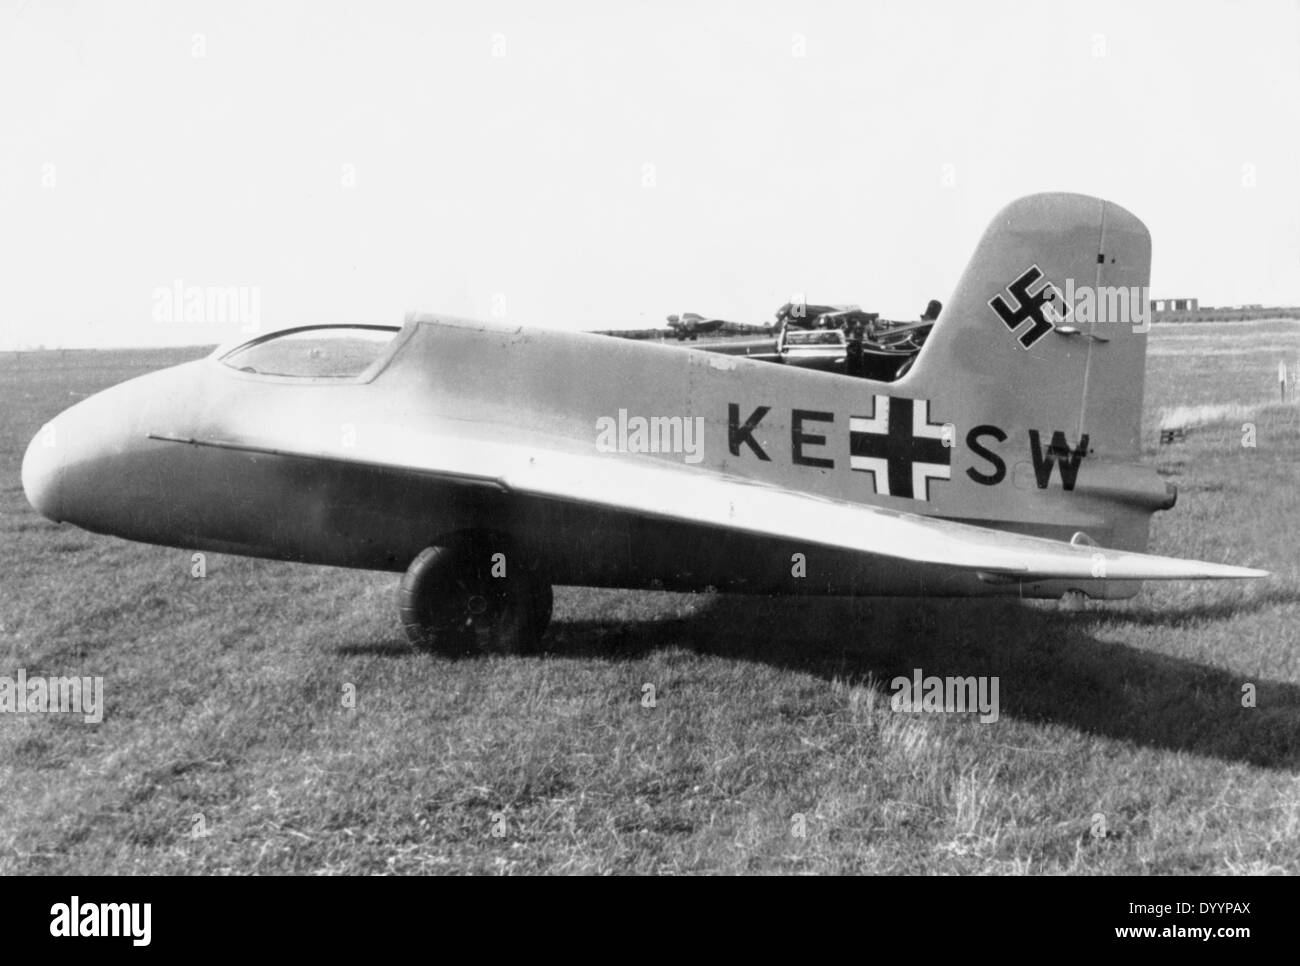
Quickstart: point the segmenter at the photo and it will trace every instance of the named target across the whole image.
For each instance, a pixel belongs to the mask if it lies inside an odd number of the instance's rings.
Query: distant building
[[[1194,311],[1198,310],[1200,301],[1196,298],[1180,298],[1178,299],[1157,299],[1152,301],[1152,309],[1157,312]]]

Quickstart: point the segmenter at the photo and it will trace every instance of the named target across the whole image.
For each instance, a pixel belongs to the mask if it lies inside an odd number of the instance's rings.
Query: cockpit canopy
[[[320,325],[284,330],[259,337],[219,356],[219,362],[243,372],[276,376],[329,379],[357,378],[378,361],[400,329],[392,326],[368,325]]]
[[[798,346],[844,346],[846,341],[841,330],[837,329],[809,330],[802,330],[788,329],[784,334],[784,344],[791,347]]]

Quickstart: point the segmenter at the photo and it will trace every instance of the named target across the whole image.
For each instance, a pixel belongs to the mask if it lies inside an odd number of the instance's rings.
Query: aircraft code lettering
[[[1083,434],[1077,449],[1070,449],[1064,433],[1060,431],[1054,431],[1046,455],[1041,451],[1039,431],[1030,429],[1029,433],[1033,463],[1037,485],[1040,489],[1047,488],[1050,482],[1054,463],[1059,459],[1059,468],[1064,490],[1073,490],[1076,482],[1080,462],[1088,452],[1089,434]]]
[[[849,417],[849,469],[865,474],[874,494],[926,501],[932,499],[931,486],[934,481],[951,479],[952,449],[945,439],[946,425],[931,419],[930,400],[874,395],[868,413]],[[1074,491],[1083,459],[1089,454],[1090,435],[1082,433],[1077,446],[1072,447],[1064,431],[1052,430],[1047,445],[1043,446],[1043,433],[1036,429],[1028,429],[1028,449],[1037,488],[1048,489],[1055,474],[1060,476],[1062,490]],[[836,461],[821,449],[829,444],[824,428],[835,424],[834,412],[792,408],[790,420],[791,463],[819,469],[833,469]],[[992,423],[973,426],[965,436],[965,446],[979,462],[966,468],[966,477],[978,484],[991,487],[1006,481],[1009,464],[990,443],[1003,444],[1010,438],[1006,431]],[[742,423],[740,405],[728,404],[728,445],[732,456],[740,457],[744,446],[761,461],[772,461],[754,434],[772,407],[756,406]]]
[[[792,460],[795,464],[825,468],[833,468],[834,463],[832,459],[808,456],[803,451],[804,445],[826,445],[826,436],[803,432],[804,422],[833,422],[834,413],[795,409],[792,413],[791,427],[792,439]]]
[[[1007,434],[997,426],[987,424],[974,427],[967,433],[966,446],[979,457],[988,461],[993,468],[992,473],[985,473],[971,466],[966,470],[968,477],[974,481],[983,485],[990,486],[1000,483],[1006,476],[1007,469],[1005,463],[997,453],[986,448],[979,440],[984,436],[991,436],[999,442],[1006,442]]]
[[[729,450],[732,456],[739,456],[741,443],[747,444],[758,458],[764,461],[771,461],[769,457],[754,438],[753,433],[758,424],[770,410],[769,406],[757,406],[742,426],[739,422],[740,405],[732,403],[729,407],[728,440]]]
[[[874,493],[929,501],[931,481],[950,479],[952,450],[945,440],[945,424],[931,421],[929,400],[873,395],[869,413],[850,416],[850,469],[868,474]],[[835,459],[815,452],[828,443],[818,424],[833,424],[836,416],[832,412],[794,408],[791,413],[791,462],[796,465],[833,470]],[[761,460],[771,460],[753,434],[771,407],[757,406],[742,424],[740,405],[731,402],[728,407],[728,444],[731,455],[740,457],[742,444]]]
[[[1050,485],[1053,469],[1058,467],[1063,490],[1074,491],[1081,463],[1089,451],[1089,434],[1083,434],[1077,447],[1070,447],[1064,432],[1055,430],[1045,451],[1042,446],[1040,432],[1032,428],[1028,431],[1030,455],[1037,487],[1044,490]],[[997,453],[982,442],[983,437],[990,437],[998,442],[1006,442],[1007,434],[997,426],[985,424],[973,427],[966,435],[966,445],[975,455],[989,464],[989,472],[969,466],[966,471],[968,477],[975,482],[987,486],[996,485],[1004,480],[1007,474],[1007,464]]]

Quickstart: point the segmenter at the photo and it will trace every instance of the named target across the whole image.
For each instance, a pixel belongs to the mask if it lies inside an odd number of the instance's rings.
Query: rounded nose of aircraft
[[[63,468],[62,453],[58,443],[57,428],[52,424],[47,424],[30,442],[22,462],[21,479],[25,495],[33,508],[43,516],[55,522],[59,522],[59,487]]]
[[[36,511],[52,521],[74,525],[93,532],[143,539],[158,536],[157,521],[167,522],[166,501],[172,496],[174,461],[186,455],[184,448],[159,449],[167,445],[148,439],[150,432],[169,432],[188,425],[190,400],[202,397],[202,362],[154,372],[111,386],[69,407],[46,424],[28,446],[20,474],[27,499]]]

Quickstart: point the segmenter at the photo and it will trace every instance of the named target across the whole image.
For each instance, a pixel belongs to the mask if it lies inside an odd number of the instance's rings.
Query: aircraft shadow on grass
[[[997,675],[1001,718],[1049,723],[1150,748],[1184,752],[1274,769],[1300,771],[1300,687],[1094,637],[1100,624],[1145,628],[1214,620],[1296,599],[1295,593],[1276,588],[1245,601],[1184,606],[1165,613],[1157,609],[1060,611],[1003,600],[950,600],[773,598],[720,595],[710,598],[694,615],[666,620],[556,620],[542,643],[550,659],[631,660],[679,647],[701,655],[756,662],[857,685],[872,683],[887,701],[893,677],[912,677],[915,668],[936,676]],[[343,652],[410,656],[409,648],[394,641],[392,647],[345,648]],[[1255,685],[1255,708],[1242,707],[1243,686]]]

